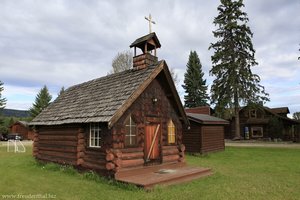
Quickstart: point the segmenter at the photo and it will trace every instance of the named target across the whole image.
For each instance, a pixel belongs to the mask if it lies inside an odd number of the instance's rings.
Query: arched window
[[[136,124],[133,120],[131,116],[130,116],[126,119],[125,124],[125,146],[135,146],[137,142],[136,129]]]
[[[168,125],[168,143],[170,144],[174,144],[175,142],[175,126],[172,120],[169,120]]]

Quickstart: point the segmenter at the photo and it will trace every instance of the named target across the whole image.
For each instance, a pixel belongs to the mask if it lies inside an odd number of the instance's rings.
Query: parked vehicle
[[[7,141],[8,139],[7,138],[7,134],[0,134],[0,141]]]
[[[16,133],[11,133],[13,134],[8,134],[7,137],[8,140],[18,140],[22,141],[23,139],[23,138],[20,134]]]

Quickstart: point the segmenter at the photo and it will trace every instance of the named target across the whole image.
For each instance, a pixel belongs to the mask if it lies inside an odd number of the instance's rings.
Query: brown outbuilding
[[[208,115],[207,114],[191,113],[188,111],[187,115],[191,126],[184,130],[183,139],[183,143],[185,144],[187,152],[198,153],[202,154],[224,150],[225,146],[224,141],[224,134],[225,126],[229,124],[229,122],[223,119]]]

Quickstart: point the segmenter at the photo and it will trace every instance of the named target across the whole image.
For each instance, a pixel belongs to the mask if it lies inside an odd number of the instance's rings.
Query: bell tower
[[[161,47],[161,45],[155,33],[156,32],[153,32],[149,34],[141,37],[135,40],[130,46],[130,48],[134,47],[133,67],[133,69],[137,69],[135,70],[147,68],[150,65],[156,64],[158,61],[157,55],[157,51],[156,50]],[[137,54],[137,48],[139,48],[142,52],[142,54],[138,55]]]

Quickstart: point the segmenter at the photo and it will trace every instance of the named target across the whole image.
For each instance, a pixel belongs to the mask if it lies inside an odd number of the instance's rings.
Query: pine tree
[[[1,82],[0,80],[0,114],[3,108],[5,108],[6,102],[7,101],[6,98],[2,98],[1,96],[3,95],[1,94],[4,89],[3,84],[2,80]]]
[[[210,74],[216,77],[211,87],[212,101],[216,106],[216,111],[220,114],[224,113],[225,109],[234,109],[235,117],[235,138],[240,138],[239,112],[240,104],[257,103],[263,103],[269,100],[263,86],[259,84],[261,80],[259,76],[251,72],[251,67],[257,65],[254,55],[255,51],[253,47],[251,39],[253,35],[247,23],[249,20],[246,13],[240,9],[244,7],[243,0],[231,1],[233,0],[221,0],[221,4],[218,8],[219,14],[214,20],[213,23],[217,26],[217,30],[213,31],[213,35],[218,41],[211,44],[209,48],[214,50],[214,54],[211,58],[213,65]]]
[[[186,96],[185,94],[184,99],[185,107],[192,108],[192,107],[203,106],[207,105],[208,98],[207,91],[206,80],[203,79],[204,74],[202,70],[202,66],[200,60],[196,51],[191,51],[189,57],[189,59],[187,65],[187,70],[185,74],[184,75],[184,85],[181,86],[185,89]]]
[[[31,107],[29,111],[32,118],[36,117],[39,113],[49,105],[52,98],[52,97],[49,92],[47,87],[45,85],[39,92],[36,97],[35,102],[32,107]]]

